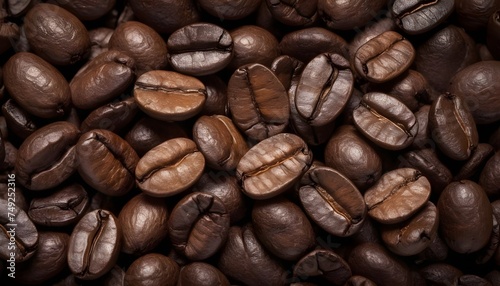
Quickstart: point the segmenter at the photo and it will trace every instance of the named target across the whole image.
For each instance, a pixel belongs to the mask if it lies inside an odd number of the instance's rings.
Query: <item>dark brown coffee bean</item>
[[[419,271],[423,278],[431,285],[458,285],[459,278],[463,275],[462,271],[455,267],[449,264],[445,263],[436,263],[425,266],[421,269]]]
[[[164,255],[156,253],[150,253],[136,259],[127,270],[125,274],[124,285],[139,286],[159,285],[170,286],[176,286],[179,276],[179,265],[170,258]]]
[[[299,207],[293,203],[281,197],[277,197],[269,200],[257,201],[252,210],[252,222],[256,236],[266,249],[279,258],[290,261],[296,261],[315,245],[315,234],[309,221],[305,215]]]
[[[90,205],[90,199],[88,194],[82,186],[78,184],[73,184],[66,187],[60,188],[48,196],[44,197],[36,197],[32,199],[29,209],[28,214],[31,219],[35,224],[45,226],[66,226],[74,224],[86,213]]]
[[[464,180],[457,182],[453,182],[445,188],[439,198],[437,206],[439,211],[440,229],[443,238],[451,249],[459,253],[471,253],[477,251],[485,246],[488,242],[492,229],[492,207],[483,189],[477,184],[471,181]]]
[[[89,30],[89,35],[91,43],[90,53],[89,58],[89,60],[91,60],[100,54],[105,52],[108,51],[108,47],[109,41],[114,31],[113,29],[104,27],[100,27],[95,29]]]
[[[115,102],[99,107],[91,112],[84,120],[81,124],[80,128],[82,132],[87,132],[96,129],[104,129],[116,133],[121,132],[135,117],[139,110],[134,98],[130,97],[122,101]]]
[[[157,32],[150,27],[142,23],[134,21],[129,21],[118,26],[115,30],[109,41],[108,48],[111,50],[117,50],[122,52],[133,58],[135,60],[137,76],[139,76],[146,72],[153,70],[157,70],[165,68],[168,64],[166,43]]]
[[[191,285],[208,286],[216,285],[225,286],[229,286],[231,285],[223,273],[219,270],[210,264],[201,262],[194,262],[185,266],[181,269],[177,286],[187,286]]]
[[[414,215],[417,211],[423,207],[430,197],[431,187],[429,181],[417,170],[410,168],[401,168],[385,173],[376,184],[365,192],[364,197],[368,210],[368,214],[377,221],[384,224],[392,224],[404,221]]]
[[[252,64],[238,68],[231,77],[228,84],[228,102],[234,123],[249,137],[256,140],[262,140],[284,131],[288,123],[290,109],[287,94],[283,86],[273,72],[264,66],[259,64]]]
[[[255,63],[270,67],[274,59],[279,56],[278,41],[271,33],[264,29],[257,26],[249,25],[245,26],[242,26],[231,31],[230,32],[234,45],[234,56],[228,67],[230,70],[234,70],[244,65]]]
[[[158,70],[148,72],[139,77],[135,83],[134,92],[134,97],[140,109],[148,115],[154,118],[165,121],[179,121],[187,119],[196,115],[202,110],[206,97],[206,90],[204,84],[196,78],[170,71],[162,71]]]
[[[493,286],[490,282],[476,275],[468,274],[467,275],[463,275],[459,278],[458,285],[459,286]]]
[[[340,1],[318,0],[318,11],[319,15],[328,28],[336,30],[349,30],[364,26],[377,14],[374,12],[379,10],[388,2],[383,0],[369,1]]]
[[[80,134],[77,128],[72,124],[65,122],[57,122],[45,126],[39,129],[27,138],[20,147],[16,163],[16,173],[20,183],[30,190],[45,190],[57,186],[73,174],[76,170],[77,164],[75,150],[75,145],[78,140]]]
[[[424,261],[433,262],[443,261],[448,257],[449,249],[445,242],[440,238],[439,233],[438,234],[434,236],[434,238],[430,243],[428,247],[418,254],[417,253],[417,257],[420,261]]]
[[[195,142],[186,138],[176,138],[167,141],[153,148],[140,159],[135,170],[135,174],[137,185],[142,191],[151,196],[160,197],[165,197],[174,195],[184,191],[196,183],[202,174],[205,164],[205,160],[203,155],[197,148]]]
[[[60,0],[54,0],[58,5],[66,9],[73,14],[83,21],[87,21],[96,20],[103,16],[111,10],[115,4],[116,0],[106,0],[102,1],[96,0],[78,0],[74,1]]]
[[[380,157],[377,153],[365,140],[355,127],[350,125],[339,126],[326,145],[324,155],[326,165],[338,171],[352,181],[359,189],[364,191],[379,179],[382,174],[382,162]]]
[[[273,285],[285,285],[286,275],[285,270],[281,264],[268,254],[257,238],[250,224],[242,227],[238,226],[234,226],[230,228],[227,241],[221,251],[217,264],[218,268],[227,276],[250,286]]]
[[[100,277],[107,273],[116,263],[121,248],[122,226],[117,223],[117,219],[113,214],[106,210],[95,210],[85,215],[74,228],[70,238],[68,252],[68,264],[71,271],[77,278],[85,280],[92,280]]]
[[[216,73],[228,65],[232,59],[233,55],[233,41],[229,32],[218,26],[208,23],[195,23],[183,27],[171,34],[167,41],[168,55],[170,65],[178,72],[185,74],[200,76]]]
[[[24,26],[29,43],[34,52],[45,60],[56,65],[66,65],[76,63],[87,56],[90,48],[90,40],[87,29],[77,17],[63,8],[55,5],[44,3],[40,3],[33,7],[25,17]]]
[[[500,9],[500,4],[497,0],[473,1],[458,0],[455,4],[455,10],[458,17],[458,23],[468,31],[476,31],[483,30],[487,27],[489,18],[495,11],[495,10]]]
[[[110,101],[126,91],[129,86],[133,83],[134,77],[135,62],[134,59],[119,51],[109,51],[101,54],[81,68],[71,81],[70,86],[73,105],[80,109],[94,109]]]
[[[0,222],[2,230],[2,234],[0,237],[0,244],[4,246],[0,250],[0,258],[5,261],[12,260],[16,262],[22,262],[28,260],[35,254],[38,245],[39,235],[35,226],[26,213],[15,205],[15,201],[11,199],[5,200],[0,198]],[[11,179],[15,179],[15,175],[11,175]]]
[[[319,54],[324,53],[335,53],[346,57],[348,48],[347,42],[340,36],[326,29],[319,27],[302,29],[289,33],[283,37],[279,45],[282,54],[291,56],[305,63],[307,63]]]
[[[122,252],[139,256],[151,251],[156,247],[167,237],[168,209],[165,201],[161,199],[150,197],[144,194],[139,194],[128,201],[123,207],[118,217],[118,221],[122,228],[123,237],[122,238]]]
[[[274,18],[283,23],[287,25],[294,26],[302,26],[314,23],[317,17],[317,0],[310,1],[308,0],[291,1],[289,0],[266,0],[266,4]]]
[[[412,148],[417,149],[422,149],[431,147],[435,147],[433,140],[432,142],[430,131],[428,125],[429,119],[430,105],[423,105],[419,110],[414,113],[419,126],[418,132],[416,133],[415,138],[411,146]]]
[[[271,65],[271,69],[282,84],[289,93],[290,95],[295,93],[290,91],[294,85],[293,90],[295,90],[303,70],[305,66],[302,62],[290,56],[284,55],[276,58]]]
[[[354,109],[353,116],[354,122],[358,130],[369,139],[376,144],[383,148],[391,150],[398,150],[406,148],[412,143],[419,128],[418,123],[413,113],[403,103],[391,96],[381,93],[373,92],[364,95],[358,108]]]
[[[372,39],[360,47],[355,53],[353,65],[357,73],[368,81],[378,83],[386,82],[400,75],[408,69],[412,63],[415,57],[415,50],[412,44],[401,35],[396,32],[391,31],[387,31]]]
[[[396,26],[394,22],[391,18],[383,18],[375,22],[371,22],[366,25],[362,30],[358,30],[356,34],[352,40],[349,44],[349,58],[350,60],[354,59],[355,54],[358,49],[363,45],[370,40],[387,31],[392,31],[396,30]]]
[[[295,93],[295,103],[298,114],[308,123],[313,126],[322,126],[331,122],[341,113],[348,101],[352,93],[354,84],[354,78],[348,61],[340,55],[336,54],[321,54],[308,63],[303,71]]]
[[[131,190],[135,185],[135,181],[134,170],[139,160],[138,156],[126,141],[114,133],[103,129],[95,129],[82,135],[78,141],[76,147],[76,153],[79,164],[78,171],[83,180],[93,188],[109,196],[120,196],[125,194]]]
[[[225,244],[228,233],[230,221],[229,216],[223,203],[215,196],[208,194],[198,192],[194,192],[184,197],[173,209],[168,222],[168,230],[172,246],[179,252],[191,260],[203,260],[212,256]]]
[[[10,131],[22,139],[26,138],[39,128],[38,127],[31,115],[24,110],[12,99],[8,99],[2,106],[2,113]]]
[[[500,153],[498,150],[486,163],[480,175],[479,183],[484,189],[487,195],[492,196],[500,194]]]
[[[5,140],[4,144],[5,152],[5,156],[4,160],[0,166],[0,170],[3,171],[12,171],[14,170],[17,159],[17,155],[18,151],[16,147],[11,143]]]
[[[242,183],[244,193],[254,199],[267,199],[276,196],[285,191],[295,183],[309,167],[312,161],[312,154],[307,145],[301,138],[293,134],[285,133],[281,133],[264,140],[254,146],[243,156],[238,165],[236,170],[236,174],[238,178]]]
[[[491,53],[495,59],[499,60],[500,58],[500,34],[499,30],[500,24],[500,10],[497,10],[493,13],[492,13],[489,19],[487,29],[487,45],[488,49]]]
[[[493,123],[500,120],[500,91],[500,62],[496,61],[483,61],[471,65],[458,72],[452,79],[449,89],[451,93],[460,96],[465,101],[477,124],[486,124]]]
[[[391,11],[395,19],[398,26],[404,31],[409,34],[419,34],[427,32],[446,20],[451,15],[454,10],[455,0],[440,0],[431,2],[423,0],[410,2],[402,0],[396,0],[393,5]]]
[[[493,211],[492,221],[493,219],[493,226],[488,243],[484,248],[475,253],[476,258],[475,259],[475,264],[485,264],[491,260],[495,255],[496,251],[497,252],[500,240],[500,226],[496,217],[495,213]]]
[[[226,82],[216,75],[208,75],[210,76],[199,77],[200,81],[205,85],[206,89],[206,100],[201,114],[206,115],[222,115],[229,116],[229,109],[227,101],[227,86]]]
[[[13,99],[26,111],[36,116],[44,118],[50,118],[62,116],[69,109],[71,93],[68,83],[61,73],[57,69],[41,58],[31,53],[20,52],[12,56],[3,67],[4,75],[4,83],[7,90]]]
[[[447,156],[455,160],[466,160],[471,154],[478,144],[478,132],[473,118],[464,100],[460,96],[447,93],[439,96],[432,104],[429,114],[429,126],[432,133],[432,138],[436,143],[441,151]]]
[[[314,250],[306,255],[298,261],[293,270],[293,275],[296,277],[312,277],[319,276],[326,283],[332,283],[329,285],[344,285],[351,276],[352,275],[351,270],[347,262],[340,256],[333,251],[329,250]]]
[[[302,186],[299,190],[299,197],[305,211],[312,220],[326,231],[334,235],[343,237],[352,235],[359,231],[364,222],[367,210],[363,197],[351,181],[335,170],[327,167],[315,167],[307,172],[302,178],[300,183]]]
[[[484,143],[479,143],[476,148],[472,153],[468,160],[463,164],[457,173],[454,178],[455,181],[469,179],[478,173],[482,170],[487,161],[494,155],[494,148],[490,144]]]

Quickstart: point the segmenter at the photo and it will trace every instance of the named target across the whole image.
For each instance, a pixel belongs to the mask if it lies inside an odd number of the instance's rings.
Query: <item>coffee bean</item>
[[[134,97],[140,109],[148,115],[154,118],[165,121],[179,121],[187,119],[196,115],[202,110],[206,97],[206,89],[202,82],[195,78],[174,72],[157,70],[159,71],[151,71],[144,74],[137,79],[134,89]]]
[[[369,139],[380,147],[391,150],[399,150],[408,147],[413,141],[419,128],[415,115],[400,101],[386,94],[373,92],[364,95],[360,104],[353,112],[353,116],[354,122],[358,130]]]
[[[108,47],[109,41],[114,31],[115,30],[108,28],[104,27],[100,27],[95,29],[89,30],[89,35],[91,43],[90,53],[89,58],[89,60],[91,60],[98,56],[98,55],[107,51],[108,51]]]
[[[430,2],[421,0],[421,1],[408,2],[401,0],[396,0],[393,5],[391,11],[395,19],[398,26],[407,33],[412,35],[424,33],[432,29],[442,23],[450,16],[454,9],[455,0],[442,0]]]
[[[478,31],[487,27],[490,16],[494,13],[496,9],[500,9],[500,2],[493,0],[489,0],[477,2],[478,3],[462,0],[458,0],[455,4],[455,9],[457,16],[458,23],[468,31]]]
[[[167,45],[169,56],[169,61],[172,67],[177,71],[186,74],[199,76],[211,74],[215,73],[221,70],[229,64],[233,56],[233,41],[229,32],[218,26],[207,23],[197,23],[185,26],[171,34],[167,41]]]
[[[453,266],[449,264],[443,263],[434,263],[436,264],[431,264],[422,268],[420,272],[424,279],[429,283],[440,283],[452,285],[458,285],[458,279],[464,274],[460,270]]]
[[[363,45],[356,51],[353,62],[353,65],[358,75],[371,82],[379,83],[386,82],[399,76],[409,68],[415,57],[415,50],[412,44],[401,35],[396,32],[391,31],[387,31],[372,39]]]
[[[266,0],[266,4],[274,18],[283,23],[287,25],[294,26],[301,26],[310,24],[315,22],[317,15],[317,1],[313,1],[301,0],[297,1],[281,0]]]
[[[468,160],[463,164],[457,173],[454,177],[454,181],[469,179],[478,173],[483,168],[486,163],[494,154],[494,148],[490,144],[484,143],[479,143],[476,148],[472,153]]]
[[[345,285],[348,286],[376,286],[376,284],[374,282],[367,278],[359,275],[352,275],[348,280]]]
[[[360,27],[364,26],[375,16],[374,11],[380,10],[387,2],[383,0],[369,1],[356,1],[352,2],[348,1],[340,1],[318,0],[318,13],[327,27],[333,30],[344,30],[357,29]]]
[[[210,76],[198,77],[206,87],[206,100],[201,114],[206,115],[222,115],[229,116],[229,113],[227,99],[227,84],[219,76],[215,75],[208,75]]]
[[[176,138],[167,141],[153,148],[140,159],[135,170],[135,174],[137,185],[142,191],[151,196],[160,197],[165,197],[174,195],[184,191],[196,183],[202,174],[205,163],[204,155],[197,149],[195,142],[186,138]]]
[[[2,106],[2,113],[7,124],[12,133],[21,138],[25,139],[35,131],[38,127],[33,118],[30,114],[23,109],[12,99],[8,99]]]
[[[299,183],[303,186],[299,189],[299,198],[308,216],[321,227],[328,232],[334,235],[343,237],[352,235],[358,231],[364,223],[364,219],[367,211],[365,203],[361,194],[351,181],[335,170],[327,167],[315,167],[307,172]]]
[[[489,19],[487,29],[487,45],[488,49],[494,57],[496,60],[500,59],[500,52],[499,50],[500,46],[499,42],[500,36],[500,32],[497,30],[500,26],[500,10],[496,10],[496,11],[492,13]]]
[[[121,248],[122,226],[117,223],[117,219],[113,214],[106,210],[96,210],[86,214],[73,229],[69,242],[68,253],[68,264],[71,271],[77,278],[85,280],[92,280],[102,276],[110,270],[116,262]]]
[[[72,1],[62,0],[54,0],[58,5],[66,9],[73,14],[83,21],[87,21],[96,20],[103,16],[111,10],[115,4],[116,0],[93,1],[81,0]]]
[[[294,277],[312,277],[319,276],[326,283],[331,283],[331,285],[344,285],[351,276],[352,275],[351,270],[347,262],[343,258],[333,251],[329,250],[314,250],[306,255],[298,261],[293,270]]]
[[[124,100],[107,104],[93,110],[82,122],[80,128],[82,132],[87,132],[96,129],[104,129],[116,133],[121,132],[129,123],[133,121],[139,110],[134,98],[130,97]]]
[[[296,92],[290,90],[295,90],[303,70],[305,66],[302,62],[290,56],[285,55],[275,58],[271,66],[271,69],[291,96]]]
[[[180,272],[179,279],[177,285],[180,286],[196,285],[203,286],[209,286],[214,285],[227,286],[231,285],[223,273],[219,270],[213,266],[207,263],[199,262],[193,262],[183,267]]]
[[[236,169],[236,174],[238,178],[242,183],[244,193],[254,199],[267,199],[278,195],[286,190],[299,180],[300,176],[309,168],[312,160],[312,153],[308,148],[306,143],[296,135],[287,133],[281,133],[264,140],[251,148],[241,159]]]
[[[500,152],[497,151],[486,163],[480,175],[479,183],[484,189],[487,195],[492,196],[496,195],[500,193]]]
[[[369,189],[365,192],[364,197],[370,217],[383,224],[392,224],[404,221],[414,215],[417,211],[423,207],[430,197],[431,187],[429,181],[417,170],[410,168],[400,168],[386,173]]]
[[[278,42],[276,38],[271,33],[264,29],[257,26],[249,25],[243,26],[230,31],[230,35],[233,40],[234,48],[234,56],[228,67],[231,70],[235,70],[241,67],[241,66],[255,63],[270,67],[273,60],[279,55]]]
[[[179,277],[179,265],[169,257],[156,253],[150,253],[136,259],[127,270],[125,274],[125,285],[154,285],[175,286]]]

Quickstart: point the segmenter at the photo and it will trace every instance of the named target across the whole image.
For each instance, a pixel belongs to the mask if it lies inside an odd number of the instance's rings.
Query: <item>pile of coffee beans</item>
[[[500,285],[500,0],[119,0],[0,0],[0,285],[91,285],[212,286],[219,285],[292,286],[335,285],[343,286]]]

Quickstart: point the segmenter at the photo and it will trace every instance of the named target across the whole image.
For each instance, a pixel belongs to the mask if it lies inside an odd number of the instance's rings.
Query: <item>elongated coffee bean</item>
[[[237,178],[242,181],[243,190],[248,196],[254,199],[266,199],[276,196],[291,187],[310,166],[312,159],[312,154],[307,145],[301,138],[293,134],[285,133],[280,133],[264,140],[251,148],[243,157],[240,161],[237,167],[236,172]]]
[[[86,214],[75,227],[70,237],[68,252],[68,264],[71,271],[77,278],[85,280],[93,280],[102,276],[114,267],[121,249],[121,242],[122,232],[121,225],[117,223],[117,219],[110,211],[99,209]]]
[[[436,1],[420,0],[415,1],[395,0],[391,11],[396,20],[397,25],[408,34],[420,34],[430,30],[444,21],[454,10],[455,0],[438,0]]]
[[[308,63],[303,72],[295,92],[295,103],[297,112],[304,120],[313,126],[323,126],[333,121],[342,111],[346,105],[352,93],[354,85],[354,78],[349,63],[345,58],[338,54],[332,54],[326,53],[318,56]]]
[[[239,68],[234,72],[228,84],[228,102],[234,123],[249,137],[256,140],[261,140],[277,134],[281,132],[286,128],[289,117],[289,103],[287,94],[283,86],[277,77],[266,67],[260,64],[250,64]]]
[[[418,122],[414,115],[408,107],[398,100],[388,95],[381,93],[373,92],[364,95],[360,104],[353,112],[354,123],[360,132],[373,142],[381,147],[391,150],[399,150],[408,147],[413,141],[418,131]]]
[[[410,67],[415,57],[415,50],[410,42],[401,35],[393,31],[387,31],[372,39],[363,45],[356,51],[353,65],[359,75],[371,82],[380,83],[388,81],[400,75]]]
[[[478,132],[473,117],[468,108],[466,102],[459,96],[448,93],[439,96],[432,104],[429,115],[429,125],[433,139],[441,151],[449,157],[455,160],[466,160],[471,154],[478,144]]]

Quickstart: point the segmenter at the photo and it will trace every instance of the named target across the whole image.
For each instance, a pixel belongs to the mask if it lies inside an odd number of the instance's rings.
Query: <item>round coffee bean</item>
[[[213,266],[207,263],[199,262],[194,262],[185,266],[181,269],[177,286],[191,286],[189,285],[208,286],[216,285],[223,286],[227,286],[231,285],[223,273],[219,270]]]
[[[242,26],[231,31],[230,34],[234,44],[234,56],[229,65],[229,70],[234,70],[244,65],[255,63],[270,67],[274,59],[279,56],[278,41],[271,33],[264,29],[257,26],[250,25],[246,26]]]
[[[489,18],[496,11],[494,10],[500,9],[500,2],[496,0],[474,1],[470,1],[458,0],[455,4],[455,10],[458,17],[458,21],[462,27],[469,31],[478,31],[487,27]]]
[[[396,21],[396,24],[404,31],[409,34],[419,34],[427,32],[437,26],[448,18],[454,10],[455,0],[441,0],[428,3],[424,1],[418,1],[410,2],[402,0],[396,0],[393,5],[391,11]]]
[[[151,196],[158,197],[165,197],[174,195],[183,192],[194,184],[201,176],[205,166],[205,160],[203,155],[197,148],[195,142],[186,138],[176,138],[167,141],[153,148],[140,159],[135,170],[135,174],[137,185],[142,191]]]
[[[177,283],[179,276],[179,265],[169,257],[156,253],[149,253],[137,259],[130,265],[125,274],[125,285],[142,286],[156,285],[171,286],[179,285]]]
[[[454,285],[458,285],[458,279],[464,274],[459,269],[449,264],[443,263],[436,263],[425,266],[419,270],[420,273],[427,283],[431,284]]]
[[[238,178],[242,183],[244,193],[254,199],[267,199],[276,196],[285,191],[301,178],[302,175],[309,167],[312,161],[312,154],[307,145],[301,138],[293,134],[285,133],[281,133],[264,140],[251,148],[242,158],[238,164],[236,170],[236,174]]]
[[[293,275],[296,277],[311,277],[320,276],[321,279],[327,283],[331,283],[331,285],[344,285],[351,276],[352,275],[351,270],[348,264],[341,256],[330,250],[314,250],[306,255],[298,261],[293,270]]]
[[[417,211],[423,207],[430,197],[431,187],[429,181],[417,170],[410,168],[401,168],[388,172],[383,175],[377,183],[365,192],[364,197],[370,217],[383,224],[392,224],[404,221],[414,215]]]

